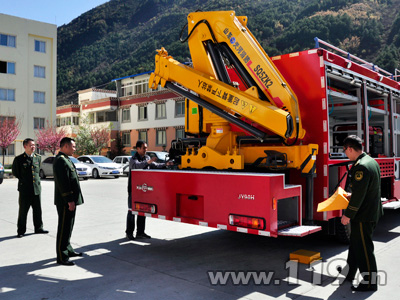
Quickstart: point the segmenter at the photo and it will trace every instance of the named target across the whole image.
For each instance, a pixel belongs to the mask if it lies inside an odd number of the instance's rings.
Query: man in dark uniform
[[[48,233],[48,231],[43,229],[41,202],[41,187],[39,174],[41,162],[41,156],[35,153],[35,143],[33,139],[28,138],[23,141],[23,145],[25,152],[15,158],[12,167],[12,172],[15,177],[18,178],[19,204],[19,210],[17,228],[17,235],[20,239],[26,232],[27,215],[30,208],[32,205],[34,229],[35,227],[35,233]]]
[[[354,163],[350,171],[350,182],[351,194],[348,206],[343,215],[341,221],[344,226],[350,222],[351,229],[350,244],[348,254],[346,270],[346,280],[352,281],[358,269],[364,279],[357,287],[351,286],[354,291],[377,291],[377,268],[372,237],[377,223],[383,212],[381,201],[381,177],[379,164],[362,150],[362,140],[358,137],[353,135],[348,137],[344,141],[344,152],[348,157]]]
[[[135,155],[131,157],[129,164],[128,187],[128,208],[129,208],[127,216],[126,236],[128,239],[133,240],[135,239],[133,235],[135,228],[135,215],[131,212],[132,207],[131,192],[131,169],[146,169],[165,168],[166,165],[169,165],[173,163],[156,163],[157,157],[150,158],[146,153],[147,149],[147,144],[144,142],[139,140],[136,144],[136,151]],[[145,228],[145,217],[138,215],[137,220],[137,231],[136,238],[152,238],[144,232]]]
[[[80,187],[79,180],[75,167],[69,157],[72,156],[76,149],[75,142],[72,138],[64,137],[60,142],[60,150],[53,163],[53,168],[55,187],[55,203],[58,215],[58,227],[56,243],[57,261],[58,264],[71,266],[75,263],[69,260],[69,257],[82,256],[82,253],[75,252],[70,243],[70,240],[74,224],[76,211],[76,206],[83,203],[83,198]]]

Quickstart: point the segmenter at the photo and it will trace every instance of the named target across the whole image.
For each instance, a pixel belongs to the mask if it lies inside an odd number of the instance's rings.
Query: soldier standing
[[[21,238],[26,232],[27,215],[30,208],[32,205],[34,229],[36,233],[40,233],[45,234],[49,232],[43,229],[41,202],[41,187],[39,174],[41,162],[41,156],[35,153],[35,143],[33,139],[28,138],[23,141],[23,145],[25,152],[15,158],[12,167],[12,172],[15,177],[18,178],[19,204],[19,209],[17,227],[17,237]]]
[[[348,254],[346,270],[346,280],[352,281],[358,269],[364,279],[357,287],[351,286],[354,291],[377,291],[377,268],[372,237],[377,223],[383,212],[381,201],[381,177],[379,164],[362,150],[362,142],[360,138],[354,135],[347,137],[344,141],[344,152],[348,157],[354,163],[350,171],[350,185],[352,193],[350,197],[348,206],[343,215],[341,221],[344,226],[350,223],[351,228],[350,243]]]
[[[76,211],[76,206],[83,203],[83,198],[80,187],[79,180],[75,167],[69,156],[72,156],[76,149],[74,139],[65,136],[60,142],[60,150],[53,163],[53,169],[55,185],[55,203],[58,215],[58,227],[56,243],[57,261],[58,264],[69,266],[73,266],[75,263],[69,260],[70,257],[82,256],[82,253],[76,252],[74,250],[70,243],[70,240],[74,224]]]

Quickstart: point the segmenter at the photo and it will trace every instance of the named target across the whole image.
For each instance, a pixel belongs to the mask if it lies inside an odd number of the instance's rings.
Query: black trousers
[[[70,254],[75,252],[73,248],[70,243],[70,240],[74,225],[75,218],[76,212],[76,207],[74,211],[69,211],[68,205],[57,205],[58,221],[58,226],[56,244],[57,261],[68,261]]]
[[[126,234],[131,235],[133,235],[135,228],[135,215],[131,212],[133,211],[128,210],[127,216],[126,227]],[[145,223],[146,217],[142,216],[137,216],[137,234],[143,234],[145,230]],[[132,207],[131,197],[129,194],[128,199],[128,208],[131,209]]]
[[[33,217],[33,222],[35,231],[43,229],[42,215],[41,204],[41,199],[40,195],[28,195],[19,193],[19,209],[17,225],[17,231],[18,235],[25,234],[26,230],[27,216],[30,207],[32,207]]]
[[[350,244],[349,248],[347,261],[349,269],[348,272],[348,276],[352,278],[356,275],[357,270],[359,270],[364,279],[368,281],[368,284],[377,284],[377,266],[375,257],[374,252],[374,246],[372,237],[376,226],[376,222],[363,222],[351,221],[351,227]]]
[[[135,228],[135,215],[130,211],[128,211],[127,215],[126,230],[126,234],[133,235]],[[143,234],[145,230],[145,223],[146,217],[137,215],[137,235]]]

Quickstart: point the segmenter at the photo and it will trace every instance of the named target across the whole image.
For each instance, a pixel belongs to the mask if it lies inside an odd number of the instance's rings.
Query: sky
[[[0,13],[48,23],[59,26],[67,24],[77,17],[101,4],[108,2],[108,0],[12,0],[14,1],[6,0],[0,0]]]

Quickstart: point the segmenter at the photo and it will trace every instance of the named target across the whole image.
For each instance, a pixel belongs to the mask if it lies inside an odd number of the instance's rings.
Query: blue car
[[[3,181],[4,175],[4,168],[2,164],[0,162],[0,185]]]

